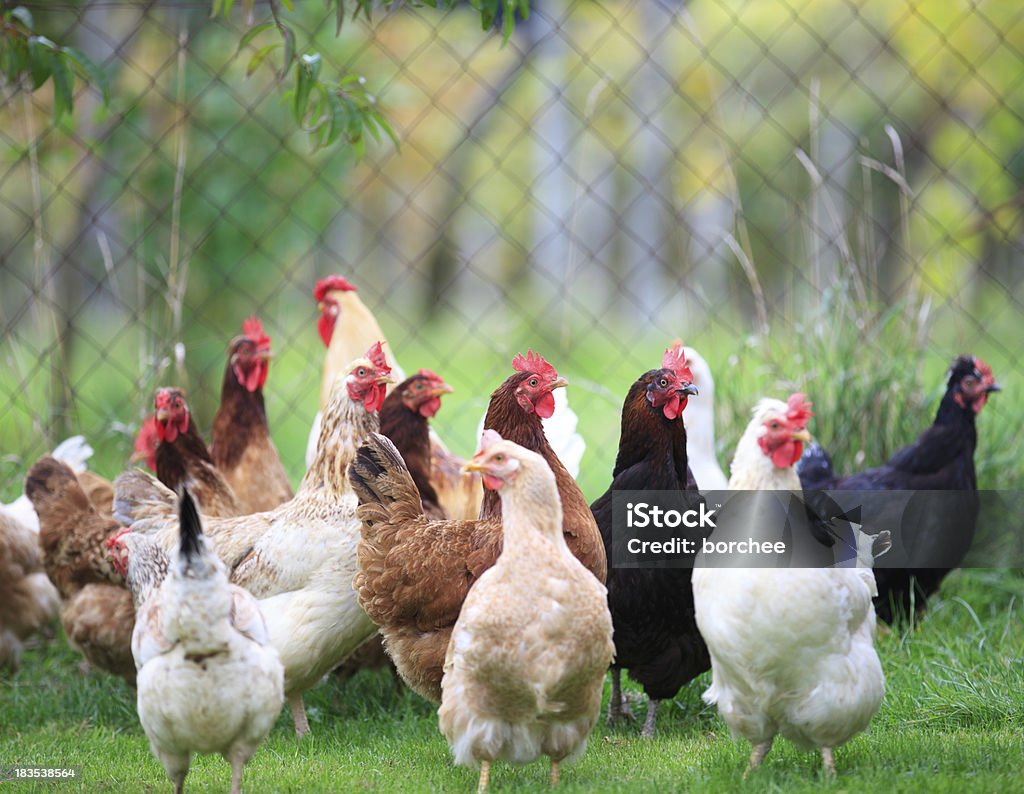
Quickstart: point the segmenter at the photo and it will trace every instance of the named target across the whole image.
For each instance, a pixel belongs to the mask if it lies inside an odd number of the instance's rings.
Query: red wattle
[[[318,331],[325,347],[329,346],[335,324],[336,318],[325,312],[321,314],[318,324]]]
[[[534,410],[540,417],[545,419],[549,418],[553,415],[555,408],[555,399],[553,393],[548,391],[539,398],[534,405]]]
[[[484,487],[490,490],[496,491],[500,489],[504,483],[500,478],[487,474],[483,474],[482,478]]]
[[[374,413],[380,410],[386,396],[386,386],[383,384],[374,384],[363,399],[365,409],[370,413]]]
[[[663,413],[666,418],[670,420],[674,420],[679,417],[685,404],[678,395],[673,395],[665,404],[663,407]]]
[[[803,447],[802,442],[794,441],[788,441],[781,444],[772,451],[771,458],[774,465],[779,468],[788,468],[796,464],[802,455]]]
[[[441,400],[439,396],[435,396],[426,400],[418,406],[418,411],[423,417],[430,418],[436,415],[441,405]]]

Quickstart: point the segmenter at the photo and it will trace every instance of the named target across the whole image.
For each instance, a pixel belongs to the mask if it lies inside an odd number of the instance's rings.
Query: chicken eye
[[[363,367],[359,367],[356,372],[356,373],[359,377],[363,377],[366,373],[366,369]]]
[[[496,462],[503,462],[505,458],[504,454],[500,453],[496,455],[495,455],[493,459]]]
[[[775,430],[779,428],[779,422],[777,421],[772,421],[770,425],[771,429]]]
[[[962,384],[964,386],[971,387],[976,384],[976,379],[972,376],[968,376],[963,379]]]
[[[534,377],[529,380],[528,385],[533,388],[537,387],[539,384],[538,378]]]
[[[668,386],[668,382],[666,378],[662,377],[659,381],[659,386],[663,388],[667,387]]]

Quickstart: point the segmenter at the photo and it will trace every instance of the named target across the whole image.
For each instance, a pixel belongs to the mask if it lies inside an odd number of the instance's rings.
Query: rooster
[[[155,460],[157,477],[172,491],[188,485],[205,514],[211,516],[238,516],[242,510],[234,491],[214,464],[208,448],[199,433],[182,390],[177,388],[164,387],[158,389],[154,399],[156,432],[159,440]]]
[[[631,717],[622,700],[621,669],[628,669],[632,677],[642,684],[650,701],[642,735],[653,737],[659,701],[673,697],[679,688],[710,667],[710,660],[693,618],[689,568],[611,568],[608,574],[608,600],[615,629],[616,660],[613,666],[608,722]],[[609,561],[612,557],[613,531],[612,512],[614,491],[677,491],[695,488],[688,466],[687,432],[682,417],[690,396],[698,394],[681,344],[667,350],[658,369],[650,370],[632,384],[623,405],[619,446],[611,486],[592,506]]]
[[[121,528],[115,519],[101,515],[91,503],[72,470],[52,457],[44,456],[32,466],[26,478],[25,491],[39,517],[40,525],[39,541],[46,573],[63,600],[62,623],[70,644],[92,664],[135,683],[135,667],[131,658],[130,641],[135,615],[130,595],[106,554],[104,541]]]
[[[487,488],[499,491],[503,505],[503,548],[494,565],[482,574],[465,599],[446,652],[439,722],[458,765],[482,764],[478,791],[486,791],[491,763],[497,759],[526,764],[543,754],[551,758],[551,785],[558,784],[560,762],[570,762],[581,756],[600,712],[604,673],[613,656],[612,625],[606,602],[606,590],[569,551],[563,532],[558,490],[551,468],[544,458],[485,430],[479,451],[466,467],[482,473]]]
[[[871,568],[742,568],[702,567],[702,554],[693,573],[693,592],[697,623],[712,657],[712,683],[703,698],[716,706],[733,734],[749,740],[753,746],[747,772],[756,769],[770,749],[775,736],[779,733],[803,749],[819,748],[827,775],[835,775],[833,749],[865,729],[882,702],[885,678],[874,646],[875,616],[870,600],[875,591]],[[795,466],[809,437],[805,428],[812,414],[802,394],[794,394],[787,403],[772,399],[760,400],[736,450],[729,489],[801,492]]]
[[[406,684],[430,701],[440,702],[444,657],[453,626],[470,586],[496,561],[503,541],[499,507],[486,508],[489,515],[478,520],[430,521],[424,514],[416,486],[393,444],[376,434],[359,453],[349,475],[360,504],[357,514],[362,523],[362,538],[358,549],[360,569],[355,581],[360,603],[380,629],[389,652]],[[541,356],[532,354],[514,359],[515,372],[493,393],[488,413],[490,429],[541,455],[554,472],[563,510],[563,531],[569,549],[602,584],[608,572],[601,536],[579,487],[564,469],[545,437],[540,418],[551,408],[551,392],[567,382]]]
[[[978,509],[974,454],[977,442],[976,418],[992,393],[1000,390],[990,367],[978,358],[964,355],[954,360],[949,371],[946,390],[933,423],[914,443],[898,451],[881,467],[845,477],[835,475],[828,456],[820,446],[812,445],[800,460],[798,471],[803,489],[848,491],[875,490],[930,491],[951,490],[966,492],[965,510],[936,516],[926,503],[905,516],[901,540],[911,559],[925,561],[937,548],[941,559],[965,555],[973,538]],[[875,605],[879,617],[889,624],[922,610],[951,568],[923,565],[919,568],[882,568],[875,572],[878,589]],[[947,510],[949,505],[943,501],[939,510]]]
[[[44,572],[37,532],[14,518],[0,511],[0,669],[17,670],[25,640],[44,629],[60,611],[59,594]]]
[[[292,500],[270,511],[240,517],[207,519],[204,527],[217,555],[227,564],[232,582],[248,589],[259,599],[272,644],[278,651],[285,669],[285,692],[299,738],[310,731],[301,695],[375,632],[375,626],[359,606],[351,583],[356,573],[356,551],[360,529],[355,513],[356,503],[346,472],[358,446],[379,428],[378,415],[391,376],[380,342],[351,363],[335,385],[323,419],[317,455]],[[134,530],[151,536],[168,552],[174,547],[178,533],[175,495],[139,469],[123,473],[116,481],[115,513]]]
[[[220,753],[232,766],[232,794],[240,794],[243,768],[271,730],[283,704],[283,667],[272,645],[257,600],[243,588],[230,584],[224,567],[204,539],[198,512],[187,490],[183,490],[180,505],[180,542],[177,555],[158,589],[150,586],[148,596],[139,592],[138,616],[132,639],[132,651],[138,671],[137,707],[140,721],[153,750],[180,794],[194,753]],[[128,555],[127,569],[130,574],[134,555]]]
[[[292,498],[293,493],[278,452],[270,437],[262,389],[267,377],[271,352],[271,341],[256,318],[251,316],[243,325],[243,334],[234,338],[228,346],[228,361],[224,375],[220,408],[214,418],[210,454],[213,463],[234,492],[240,508],[239,515],[269,510]]]

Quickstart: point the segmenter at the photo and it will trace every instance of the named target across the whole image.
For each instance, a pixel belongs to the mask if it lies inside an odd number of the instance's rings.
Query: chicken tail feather
[[[203,533],[199,514],[193,499],[186,488],[182,488],[180,496],[180,555],[183,561],[189,566],[199,560],[203,552],[201,537]]]
[[[373,432],[366,443],[357,450],[356,456],[349,469],[349,479],[360,503],[357,515],[363,521],[364,531],[378,522],[388,522],[410,520],[423,515],[419,492],[398,450],[387,437]]]

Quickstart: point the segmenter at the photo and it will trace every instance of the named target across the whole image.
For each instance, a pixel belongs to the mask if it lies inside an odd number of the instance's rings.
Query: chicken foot
[[[481,772],[477,790],[477,794],[486,794],[488,789],[490,770],[490,761],[485,760],[481,762]]]
[[[648,703],[646,718],[644,724],[641,734],[642,738],[653,738],[655,731],[657,712],[660,701],[652,698]]]
[[[550,778],[550,783],[551,787],[555,787],[559,786],[560,774],[559,762],[553,758],[551,759]]]
[[[834,778],[836,774],[832,748],[828,747],[821,747],[821,754],[824,764],[824,773],[826,778]]]
[[[310,729],[301,692],[296,692],[288,695],[287,699],[295,727],[296,734],[296,738],[300,740],[309,733]]]
[[[743,775],[744,781],[750,773],[758,768],[770,750],[773,742],[771,738],[766,741],[755,745],[752,750],[748,766]]]
[[[607,723],[612,725],[622,722],[634,722],[635,718],[626,701],[621,686],[621,668],[612,667],[610,671],[611,675],[611,692],[608,710]]]

